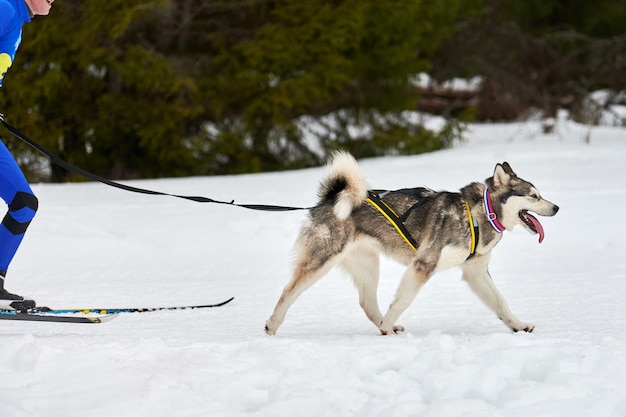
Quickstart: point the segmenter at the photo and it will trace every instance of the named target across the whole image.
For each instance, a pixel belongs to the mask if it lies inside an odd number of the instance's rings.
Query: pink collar
[[[505,230],[505,227],[501,224],[496,215],[493,208],[488,187],[485,187],[483,196],[483,200],[488,219],[493,228],[498,232],[501,233]]]

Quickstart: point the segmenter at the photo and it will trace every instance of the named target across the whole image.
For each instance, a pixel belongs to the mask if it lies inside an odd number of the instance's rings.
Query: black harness
[[[385,217],[396,230],[406,243],[415,251],[417,251],[418,245],[416,241],[406,227],[404,222],[408,217],[413,209],[419,205],[421,201],[418,201],[408,209],[400,216],[396,213],[396,211],[383,200],[384,195],[390,191],[369,190],[366,201],[370,204]],[[471,240],[469,256],[465,259],[467,261],[475,256],[479,240],[479,228],[477,224],[473,219],[470,207],[468,201],[464,200],[470,226]],[[419,188],[406,191],[415,191],[410,194],[417,199],[419,194]]]

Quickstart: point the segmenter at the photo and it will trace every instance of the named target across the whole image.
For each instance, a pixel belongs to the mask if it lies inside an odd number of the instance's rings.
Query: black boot
[[[11,293],[4,289],[4,284],[5,276],[0,270],[0,310],[16,310],[21,311],[31,309],[35,307],[36,305],[35,301],[27,297],[24,297]]]

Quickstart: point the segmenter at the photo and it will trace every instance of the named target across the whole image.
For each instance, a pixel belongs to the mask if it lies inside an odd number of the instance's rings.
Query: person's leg
[[[36,213],[38,206],[38,201],[15,160],[1,140],[0,143],[0,197],[8,204],[8,211],[0,224],[0,308],[28,308],[36,303],[31,300],[26,300],[22,297],[10,293],[4,289],[4,283],[7,271],[12,260],[22,241],[25,232]]]

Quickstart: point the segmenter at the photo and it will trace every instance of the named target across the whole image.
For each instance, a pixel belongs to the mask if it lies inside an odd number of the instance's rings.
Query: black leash
[[[98,182],[120,189],[131,192],[150,195],[168,196],[192,201],[200,203],[214,203],[235,206],[253,210],[268,211],[284,211],[307,210],[310,208],[271,205],[253,204],[237,204],[233,200],[229,202],[217,200],[201,196],[193,196],[179,195],[150,190],[140,188],[122,184],[99,176],[74,166],[55,155],[7,123],[3,114],[0,112],[0,120],[5,127],[16,137],[29,145],[45,156],[53,163],[63,168],[68,171],[79,175],[92,181]]]

